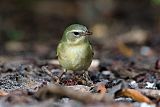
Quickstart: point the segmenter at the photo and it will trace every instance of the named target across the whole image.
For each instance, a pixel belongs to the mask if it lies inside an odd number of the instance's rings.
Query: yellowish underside
[[[58,55],[58,59],[60,64],[64,69],[76,71],[83,70],[87,70],[91,63],[93,55],[92,54],[92,49],[90,44],[89,43],[85,43],[77,45],[72,45],[65,43],[60,43],[58,47],[57,53]]]

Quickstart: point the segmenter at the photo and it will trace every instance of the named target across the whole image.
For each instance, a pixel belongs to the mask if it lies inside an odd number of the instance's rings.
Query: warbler
[[[88,29],[83,25],[77,24],[73,24],[66,28],[64,32],[61,40],[57,47],[57,52],[58,60],[60,64],[66,73],[67,70],[71,70],[75,72],[81,72],[86,70],[87,71],[92,61],[93,55],[93,50],[88,38],[88,35],[91,35],[92,33],[88,31]]]

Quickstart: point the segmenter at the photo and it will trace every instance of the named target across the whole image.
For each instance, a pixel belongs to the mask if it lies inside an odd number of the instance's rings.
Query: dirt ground
[[[0,84],[0,107],[160,107],[160,27],[159,6],[155,0],[150,0],[155,3],[151,4],[149,0],[139,1],[140,0],[131,1],[121,0],[123,1],[109,0],[95,0],[95,2],[91,2],[88,0],[79,2],[71,0],[67,2],[64,0],[59,1],[41,0],[34,2],[30,0],[26,1],[14,0],[16,1],[2,0],[0,4]],[[88,71],[88,75],[82,74],[78,74],[71,72],[67,72],[60,78],[63,71],[57,60],[56,49],[65,28],[65,27],[73,23],[78,23],[86,25],[93,34],[89,38],[94,50],[94,57],[91,65]]]

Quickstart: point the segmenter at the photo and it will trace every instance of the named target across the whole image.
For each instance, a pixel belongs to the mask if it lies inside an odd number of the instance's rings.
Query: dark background
[[[88,27],[93,34],[90,38],[95,50],[95,58],[101,57],[101,53],[106,52],[106,50],[113,50],[127,57],[135,55],[135,53],[140,54],[145,55],[147,54],[143,54],[143,50],[148,49],[155,55],[159,55],[160,49],[159,50],[160,44],[160,0],[0,0],[0,56],[36,56],[40,58],[56,58],[56,47],[62,35],[64,30],[67,26],[71,24],[76,23],[82,24]],[[136,39],[133,38],[136,37]]]

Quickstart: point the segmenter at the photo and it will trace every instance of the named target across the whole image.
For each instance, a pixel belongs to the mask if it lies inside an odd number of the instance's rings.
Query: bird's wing
[[[91,51],[92,49],[92,56],[94,56],[94,52],[90,41],[89,40],[89,44]]]
[[[92,51],[92,56],[94,56],[94,52],[92,46],[90,44],[90,47]]]
[[[60,53],[60,51],[62,44],[61,42],[60,42],[57,47],[56,55],[57,57]]]

